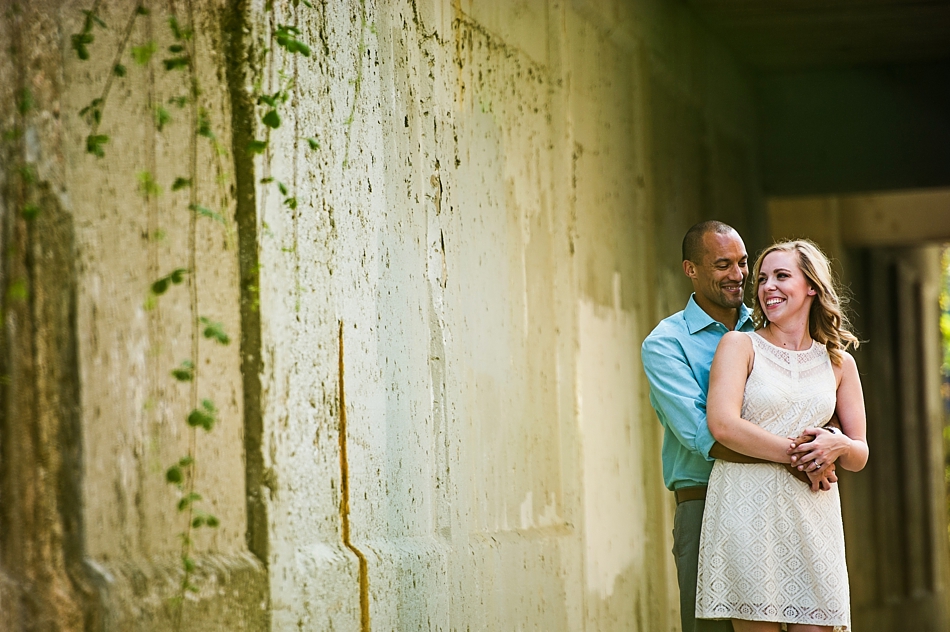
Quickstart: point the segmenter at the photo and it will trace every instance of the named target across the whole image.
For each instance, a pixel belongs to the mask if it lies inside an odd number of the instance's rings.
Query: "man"
[[[706,401],[711,363],[720,339],[729,330],[750,331],[754,329],[751,310],[743,303],[745,284],[748,273],[748,256],[743,241],[735,230],[721,221],[705,221],[690,228],[683,240],[683,270],[692,283],[694,292],[685,309],[663,320],[643,342],[641,358],[651,387],[650,400],[664,429],[662,453],[664,482],[675,494],[677,505],[674,521],[674,552],[680,592],[680,606],[683,632],[732,632],[731,621],[700,620],[694,618],[699,544],[706,489],[714,457],[736,462],[757,462],[715,442],[706,423]],[[807,476],[798,469],[814,469],[811,465],[788,469],[807,483]],[[832,469],[826,476],[831,483],[835,480]]]

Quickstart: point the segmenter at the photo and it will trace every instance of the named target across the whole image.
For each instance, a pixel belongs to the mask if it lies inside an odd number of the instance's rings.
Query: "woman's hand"
[[[833,433],[823,428],[808,428],[798,437],[793,439],[787,453],[790,457],[792,465],[805,472],[814,472],[834,462],[839,458],[848,454],[852,445],[852,440],[844,434]]]

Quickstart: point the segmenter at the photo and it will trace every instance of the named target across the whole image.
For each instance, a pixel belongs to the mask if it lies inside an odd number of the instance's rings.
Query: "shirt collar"
[[[695,294],[692,294],[684,311],[684,317],[688,330],[691,335],[713,324],[718,322],[705,312],[695,301]],[[743,303],[739,309],[739,316],[736,327],[737,331],[741,330],[746,321],[751,320],[752,314],[750,309]]]

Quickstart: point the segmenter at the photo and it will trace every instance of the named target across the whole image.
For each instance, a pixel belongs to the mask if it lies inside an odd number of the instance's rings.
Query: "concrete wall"
[[[197,436],[199,486],[223,524],[196,541],[200,591],[186,599],[185,627],[221,629],[416,629],[677,630],[678,606],[670,549],[672,499],[661,484],[658,434],[639,363],[638,344],[658,319],[684,306],[689,290],[680,270],[680,236],[695,221],[714,216],[737,225],[753,249],[764,240],[766,224],[756,180],[753,94],[742,71],[680,4],[667,2],[447,1],[283,3],[196,5],[201,92],[225,160],[203,139],[197,150],[201,197],[224,211],[226,227],[202,217],[192,232],[188,193],[168,189],[190,157],[186,114],[158,133],[150,122],[149,105],[180,93],[180,77],[133,66],[116,87],[101,129],[112,137],[102,160],[83,153],[86,126],[75,113],[101,90],[131,2],[102,7],[110,31],[98,31],[91,61],[77,61],[68,44],[81,22],[80,4],[34,5],[3,23],[7,33],[21,33],[30,62],[15,57],[2,64],[5,103],[15,101],[11,86],[34,84],[37,105],[18,122],[28,132],[10,150],[37,169],[73,230],[74,266],[65,293],[76,298],[74,332],[81,450],[71,462],[82,478],[74,513],[81,529],[61,582],[77,587],[69,602],[109,629],[166,629],[179,566],[174,490],[163,482],[163,469],[188,448],[191,437],[182,421],[196,397],[213,396],[220,412],[215,431]],[[295,80],[283,121],[262,157],[246,154],[247,140],[264,136],[250,91],[275,91],[281,72]],[[180,386],[166,376],[192,349],[196,315],[223,323],[233,342],[225,347],[199,337],[197,382]],[[30,619],[21,590],[30,584],[10,551],[31,538],[4,533],[2,600]],[[263,56],[276,24],[298,24],[313,56]],[[16,190],[7,188],[5,240],[24,231],[34,252],[45,252],[47,232],[15,215]],[[132,40],[172,44],[159,6],[133,29]],[[149,282],[179,265],[193,272],[145,310]],[[20,405],[7,385],[0,443],[11,449]],[[148,169],[166,190],[161,196],[140,196],[135,174]],[[16,475],[22,457],[11,457],[4,481],[37,494],[32,478]],[[284,182],[299,203],[290,209],[267,177]],[[23,269],[44,269],[41,256],[23,259]],[[9,505],[9,520],[19,521],[22,504]],[[4,265],[8,288],[17,268]]]

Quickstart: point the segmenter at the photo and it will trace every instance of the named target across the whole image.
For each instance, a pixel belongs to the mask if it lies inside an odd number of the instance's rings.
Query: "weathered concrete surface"
[[[270,563],[274,628],[479,629],[673,629],[678,625],[669,546],[672,504],[659,479],[659,437],[639,368],[638,343],[663,311],[681,309],[687,295],[679,275],[679,240],[687,227],[708,214],[724,214],[756,239],[753,114],[742,74],[683,10],[660,3],[367,3],[352,2],[280,14],[278,22],[300,21],[307,33],[319,34],[324,54],[289,62],[297,82],[293,122],[275,132],[269,174],[293,185],[304,205],[289,213],[271,188],[260,189],[262,342],[264,350],[264,453],[272,475]],[[315,154],[295,139],[307,134],[322,140]],[[345,398],[345,436],[341,433],[341,389]],[[349,515],[341,517],[342,489],[348,497]]]
[[[99,132],[111,136],[101,160],[85,152],[86,122],[76,113],[100,94],[111,73],[116,48],[135,6],[133,2],[102,3],[99,13],[110,29],[96,28],[89,61],[79,61],[70,46],[70,35],[80,31],[85,3],[4,3],[4,42],[14,42],[18,50],[2,63],[5,121],[5,144],[4,247],[6,368],[3,445],[4,543],[0,565],[5,573],[2,629],[168,629],[174,616],[167,599],[176,593],[181,573],[179,536],[188,518],[176,510],[177,494],[164,480],[164,470],[189,450],[191,432],[184,420],[194,405],[188,384],[175,382],[169,372],[192,354],[193,324],[201,315],[219,323],[235,338],[239,330],[235,231],[206,218],[196,223],[192,248],[188,191],[170,191],[175,176],[189,177],[189,111],[168,105],[173,120],[160,133],[153,124],[155,106],[188,91],[184,72],[166,73],[156,68],[172,39],[160,8],[136,19],[129,36],[130,47],[155,40],[157,52],[150,68],[133,63],[128,47],[119,60],[128,68],[125,78],[115,78]],[[209,437],[196,437],[197,488],[206,499],[202,507],[220,518],[221,528],[194,535],[199,591],[186,598],[184,630],[219,624],[229,629],[266,628],[267,589],[262,563],[246,553],[240,359],[235,343],[223,348],[199,336],[195,394],[215,400],[220,422]],[[219,14],[221,7],[205,3],[198,10],[197,65],[203,103],[220,142],[228,147],[230,125]],[[221,167],[209,142],[200,138],[196,192],[202,204],[232,216],[228,179],[221,190],[215,184]],[[179,266],[190,271],[184,282],[150,304],[149,285]],[[165,192],[147,198],[142,191],[142,172],[150,172]],[[37,199],[40,213],[32,222],[22,219],[23,197]],[[15,90],[29,90],[32,105],[17,116]],[[10,300],[10,286],[23,283],[24,305]],[[35,184],[25,185],[17,172],[25,168],[35,174]],[[188,298],[195,289],[196,311]]]
[[[84,152],[85,123],[75,115],[102,89],[130,2],[106,3],[90,62],[78,62],[68,45],[85,5],[35,6],[53,43],[37,64],[3,63],[1,73],[22,69],[35,84],[57,77],[28,116],[42,159],[30,157],[74,228],[75,339],[82,449],[78,515],[87,526],[76,553],[94,582],[91,595],[70,597],[74,610],[93,605],[106,629],[166,629],[178,574],[180,518],[162,472],[189,448],[185,417],[194,395],[167,374],[191,353],[194,318],[207,315],[233,335],[227,348],[199,339],[198,393],[215,398],[218,427],[198,440],[199,486],[223,526],[196,539],[200,591],[186,602],[186,626],[209,629],[415,629],[675,630],[679,617],[670,548],[673,501],[660,482],[659,427],[650,408],[638,356],[639,342],[661,316],[682,308],[689,293],[678,260],[681,235],[695,221],[714,215],[738,226],[753,249],[766,234],[755,164],[752,94],[746,75],[678,2],[426,1],[290,3],[256,1],[196,5],[201,96],[226,157],[220,161],[204,138],[198,148],[199,197],[224,210],[230,227],[201,218],[191,243],[187,191],[168,190],[190,160],[187,115],[172,109],[173,123],[158,133],[148,107],[182,91],[181,76],[134,66],[115,85],[101,129],[112,137],[100,161]],[[294,80],[286,111],[263,156],[247,155],[246,140],[263,137],[251,90],[276,91],[281,71]],[[295,23],[313,56],[264,55],[273,28]],[[171,43],[160,7],[133,29],[131,42]],[[177,266],[193,271],[145,310],[148,284]],[[144,199],[135,177],[148,169],[166,192]],[[289,207],[267,177],[283,182],[298,201]]]

